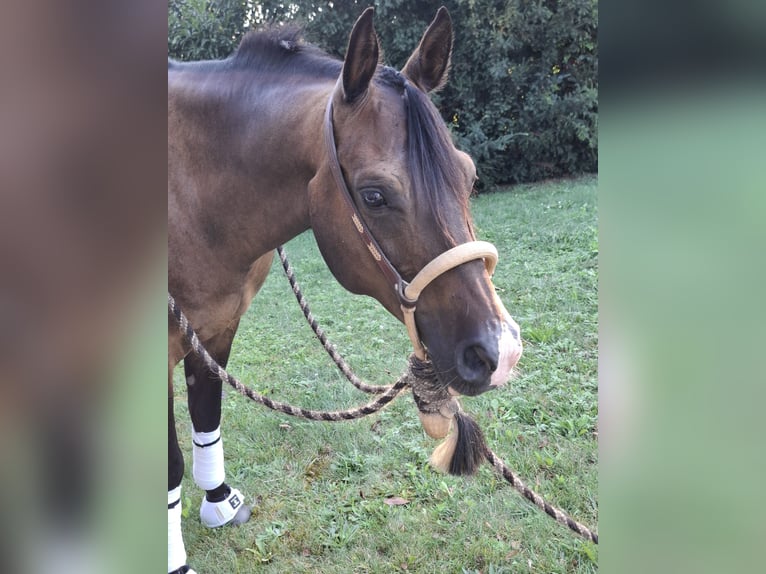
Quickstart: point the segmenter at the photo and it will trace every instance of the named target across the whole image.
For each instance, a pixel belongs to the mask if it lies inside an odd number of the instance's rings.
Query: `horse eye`
[[[381,192],[376,190],[366,190],[362,192],[362,198],[366,206],[375,208],[385,206],[386,202],[385,198]]]

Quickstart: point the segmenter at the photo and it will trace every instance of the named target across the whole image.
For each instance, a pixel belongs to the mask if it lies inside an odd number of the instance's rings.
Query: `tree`
[[[402,0],[352,1],[344,2],[296,0],[291,2],[232,0],[169,0],[169,54],[180,59],[220,58],[232,52],[247,27],[293,21],[304,24],[306,38],[339,58],[344,54],[350,29],[360,13],[369,3],[376,6],[376,19],[386,63],[401,69],[437,10],[444,3],[450,11],[455,25],[455,43],[450,80],[444,89],[432,97],[459,146],[472,155],[478,166],[480,192],[498,185],[597,171],[597,0],[423,0],[416,2]]]
[[[184,60],[219,59],[227,56],[236,49],[242,36],[246,30],[246,21],[251,2],[244,0],[168,0],[168,57]]]

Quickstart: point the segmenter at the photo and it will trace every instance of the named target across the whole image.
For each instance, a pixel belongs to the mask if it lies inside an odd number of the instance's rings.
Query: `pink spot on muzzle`
[[[504,321],[498,343],[499,357],[497,367],[491,377],[490,386],[495,387],[502,386],[512,377],[513,369],[520,359],[523,350],[520,335],[520,330],[518,325],[503,308]]]

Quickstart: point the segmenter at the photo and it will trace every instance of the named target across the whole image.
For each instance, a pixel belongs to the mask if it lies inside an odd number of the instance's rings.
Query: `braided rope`
[[[570,516],[560,509],[549,504],[538,494],[525,485],[525,484],[492,450],[485,446],[484,455],[488,461],[498,473],[518,491],[521,495],[559,523],[566,526],[570,529],[584,538],[598,545],[598,534],[592,531],[587,527],[571,518]]]
[[[279,246],[277,250],[285,273],[304,316],[324,348],[338,368],[349,381],[358,389],[366,393],[375,394],[385,393],[391,389],[391,385],[385,386],[369,385],[358,378],[343,358],[337,351],[334,345],[330,343],[323,329],[318,324],[301,290],[295,277],[294,271],[287,258],[283,246]]]
[[[209,354],[170,293],[168,293],[168,305],[187,341],[211,371],[244,396],[269,408],[287,415],[317,421],[336,422],[361,418],[381,410],[405,389],[411,386],[419,410],[426,412],[434,409],[434,405],[429,406],[429,399],[438,403],[440,408],[453,398],[441,397],[447,389],[435,386],[432,366],[429,361],[420,361],[413,355],[410,359],[408,371],[393,384],[386,386],[367,385],[357,377],[330,342],[312,314],[296,280],[283,248],[279,246],[278,251],[286,274],[304,315],[318,338],[339,369],[354,386],[365,392],[381,395],[373,401],[363,406],[343,411],[315,411],[275,401],[254,391],[226,372]],[[501,476],[526,499],[555,520],[587,540],[598,545],[598,534],[573,519],[562,510],[549,504],[538,494],[529,488],[484,442],[481,438],[481,454],[495,470]]]
[[[306,409],[275,401],[260,394],[243,384],[236,378],[227,373],[209,354],[200,342],[196,333],[185,315],[176,303],[172,295],[168,292],[168,304],[171,311],[178,323],[184,336],[194,351],[211,371],[241,394],[271,409],[288,415],[317,421],[336,422],[357,419],[379,411],[394,399],[397,395],[411,384],[412,376],[409,372],[403,375],[383,393],[373,401],[363,406],[342,411],[318,411]]]
[[[547,503],[542,497],[527,486],[486,444],[482,437],[481,442],[482,455],[498,474],[525,498],[558,522],[584,538],[598,545],[598,534],[573,519],[562,510]],[[317,323],[298,284],[283,247],[279,246],[277,250],[284,270],[293,291],[307,321],[327,352],[341,371],[354,386],[366,392],[377,393],[389,387],[378,387],[367,385],[359,380],[334,347],[328,340],[326,334]],[[416,384],[411,387],[418,410],[425,413],[441,412],[445,408],[456,412],[461,410],[459,403],[445,389],[435,385]],[[418,382],[435,380],[432,364],[428,361],[420,361],[413,355],[410,359],[409,368]]]

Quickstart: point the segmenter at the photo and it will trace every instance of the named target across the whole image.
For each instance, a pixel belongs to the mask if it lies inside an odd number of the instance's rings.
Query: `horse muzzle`
[[[450,390],[457,394],[477,395],[491,388],[503,385],[509,378],[522,353],[519,326],[511,317],[497,296],[493,294],[495,306],[500,315],[499,328],[476,339],[461,342],[456,349],[455,366],[461,380],[450,384]],[[415,320],[415,312],[419,296],[425,287],[442,274],[464,263],[478,259],[484,260],[488,275],[492,277],[498,258],[497,251],[493,244],[483,241],[474,241],[459,245],[439,255],[425,266],[409,284],[401,283],[398,287],[400,303],[408,333],[416,355],[421,360],[425,360],[427,354],[419,335]]]
[[[474,396],[503,385],[511,378],[515,366],[518,362],[522,353],[522,346],[519,334],[519,327],[503,308],[503,321],[493,333],[488,333],[481,339],[467,341],[459,344],[455,352],[455,368],[460,379],[451,383],[450,390],[455,394]]]

